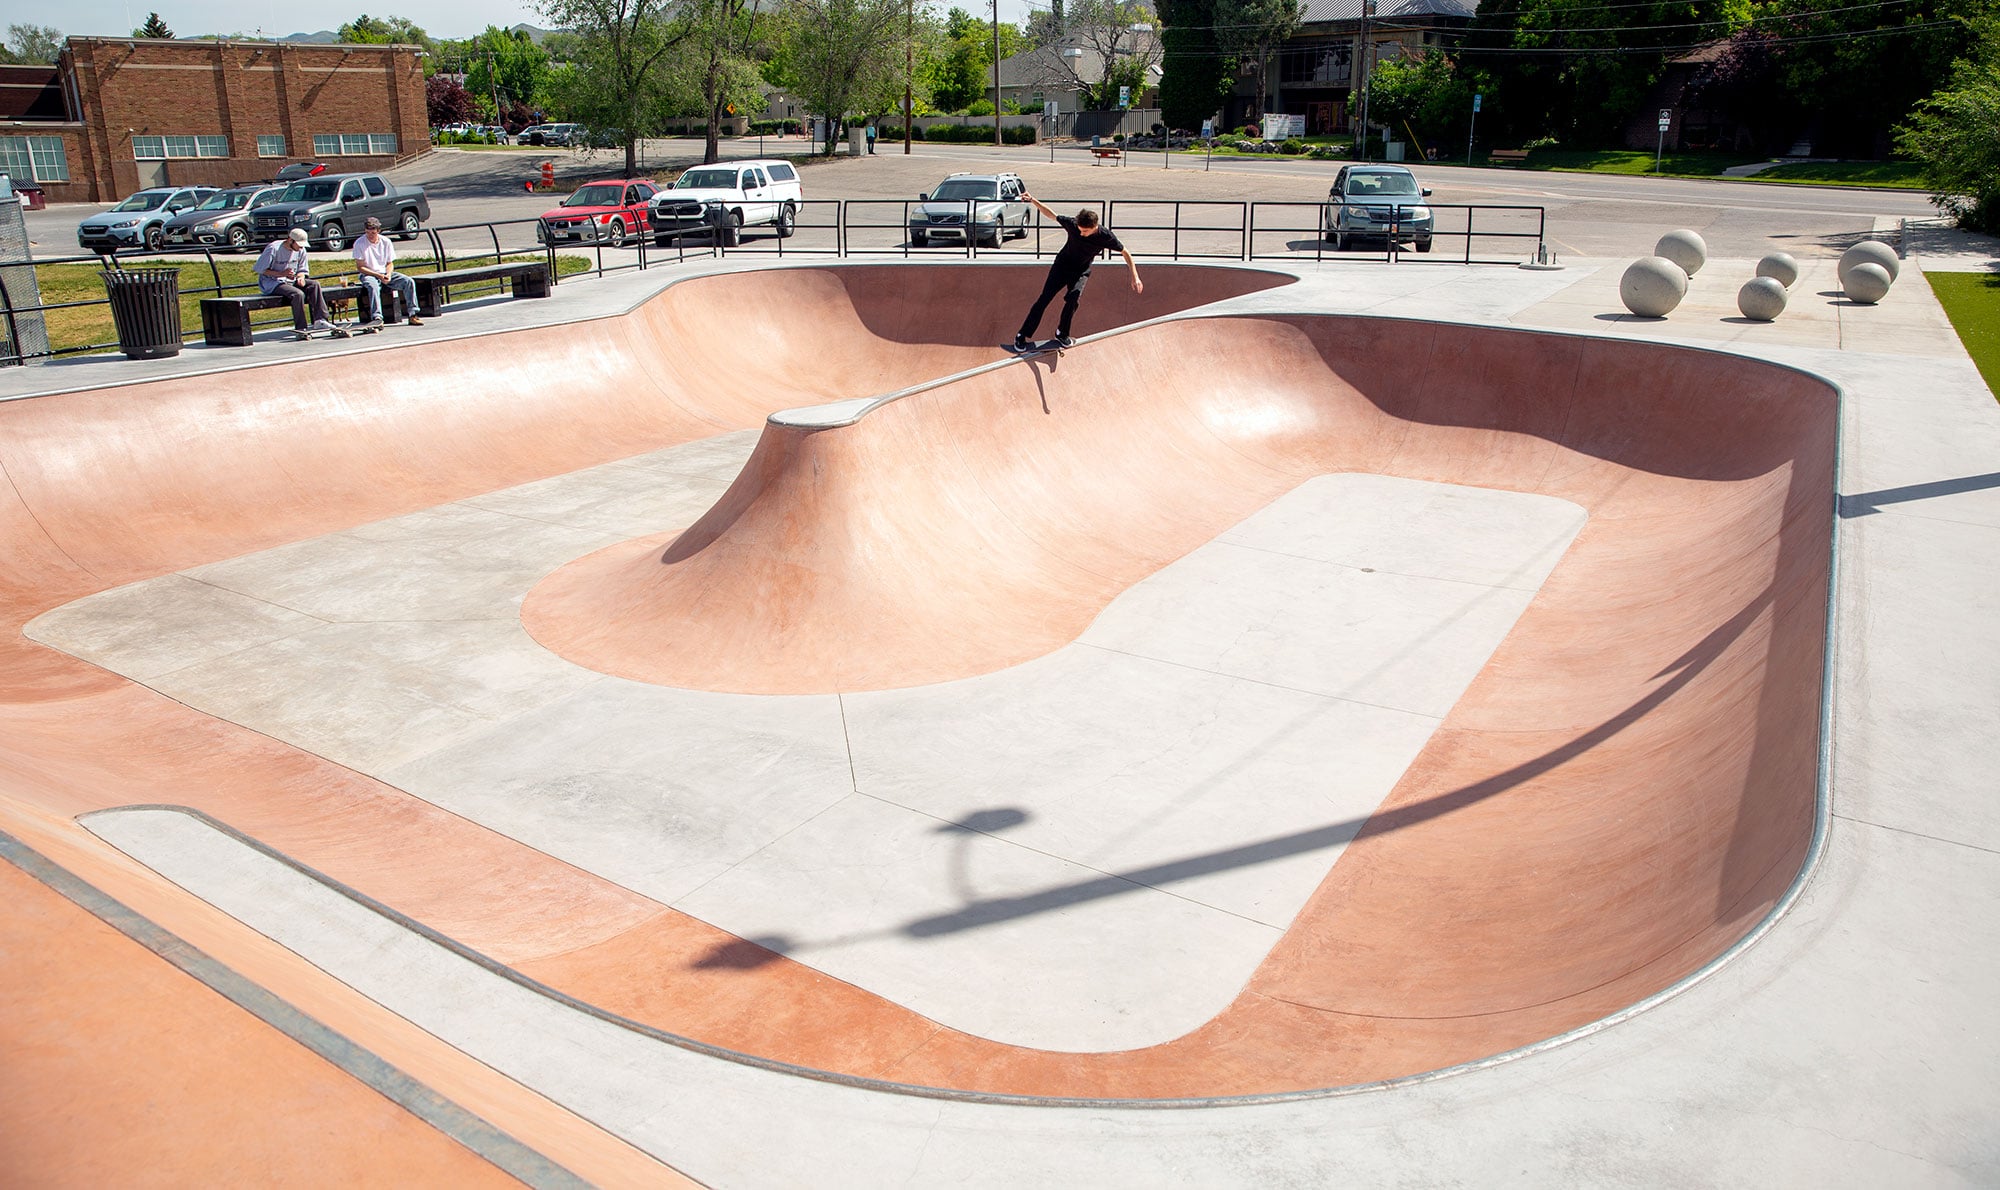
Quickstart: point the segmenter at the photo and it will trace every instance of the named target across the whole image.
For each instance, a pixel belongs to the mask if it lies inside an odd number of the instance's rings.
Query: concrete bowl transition
[[[1818,807],[1838,394],[1814,376],[1745,358],[1644,342],[1357,316],[1248,313],[1174,318],[1086,341],[1063,357],[990,366],[1041,271],[991,266],[778,268],[687,279],[621,318],[0,403],[0,615],[0,803],[57,822],[133,803],[184,805],[548,988],[660,1033],[858,1081],[998,1095],[1098,1099],[1236,1097],[1350,1086],[1434,1071],[1526,1046],[1604,1018],[1699,971],[1770,916],[1807,862]],[[1191,1033],[1142,1050],[1069,1054],[1007,1045],[951,1029],[781,955],[733,965],[695,961],[743,941],[374,780],[24,638],[29,619],[93,592],[760,423],[763,437],[734,485],[700,520],[573,560],[533,589],[521,623],[547,649],[588,668],[659,685],[770,695],[889,689],[993,672],[1073,641],[1113,598],[1314,476],[1350,472],[1534,493],[1574,502],[1589,519],[1498,649],[1227,1010]],[[1086,298],[1086,318],[1126,326],[1279,285],[1282,277],[1247,269],[1150,266],[1143,298],[1107,275]],[[893,393],[850,418],[778,417],[774,410]]]

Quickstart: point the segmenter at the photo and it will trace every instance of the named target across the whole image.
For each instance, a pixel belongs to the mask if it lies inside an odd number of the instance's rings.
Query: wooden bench
[[[419,314],[424,317],[438,316],[442,306],[450,301],[450,291],[453,286],[503,280],[510,281],[512,297],[551,297],[552,281],[547,262],[533,261],[485,265],[433,273],[409,273],[416,286]]]
[[[1093,147],[1091,151],[1094,158],[1093,165],[1101,164],[1105,159],[1117,160],[1122,158],[1122,149],[1117,147]]]
[[[1530,150],[1522,149],[1496,149],[1489,151],[1488,158],[1489,163],[1498,164],[1520,164],[1526,161]]]
[[[253,345],[253,328],[250,316],[253,312],[290,308],[290,300],[275,294],[256,294],[203,298],[200,305],[205,345],[245,347]],[[358,284],[322,285],[321,292],[329,307],[338,302],[360,299],[366,291]],[[403,315],[400,298],[391,291],[385,291],[386,321],[400,321]]]

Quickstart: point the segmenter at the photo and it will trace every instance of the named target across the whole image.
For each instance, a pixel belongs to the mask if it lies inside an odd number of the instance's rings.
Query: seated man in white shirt
[[[407,323],[413,326],[422,325],[422,319],[416,315],[417,300],[414,282],[406,275],[395,272],[393,264],[395,254],[393,243],[382,234],[380,219],[371,216],[364,222],[364,235],[353,243],[352,255],[357,264],[369,312],[364,321],[377,326],[385,320],[381,289],[386,286],[402,295],[404,308],[408,312]]]
[[[263,251],[255,266],[261,293],[285,297],[292,306],[295,332],[302,338],[336,330],[329,320],[327,308],[318,283],[308,276],[307,233],[303,228],[293,228],[286,239],[272,241]],[[309,305],[312,319],[309,326],[306,318]]]

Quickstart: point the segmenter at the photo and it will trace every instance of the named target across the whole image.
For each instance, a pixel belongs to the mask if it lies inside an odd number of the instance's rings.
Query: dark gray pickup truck
[[[261,244],[283,237],[294,227],[304,228],[315,246],[338,252],[360,234],[367,217],[379,217],[385,230],[405,240],[413,239],[431,212],[422,187],[401,187],[389,184],[376,174],[325,174],[294,181],[279,199],[256,209],[251,216],[256,241]]]

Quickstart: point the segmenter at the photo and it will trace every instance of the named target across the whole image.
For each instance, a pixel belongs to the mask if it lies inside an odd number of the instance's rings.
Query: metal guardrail
[[[1419,203],[1388,204],[1392,216],[1386,227],[1376,221],[1369,230],[1347,233],[1356,240],[1382,240],[1378,254],[1390,264],[1413,258],[1434,263],[1477,264],[1514,264],[1519,258],[1474,256],[1474,243],[1480,241],[1533,241],[1526,257],[1536,259],[1546,239],[1546,210],[1541,206]],[[1330,253],[1337,259],[1355,258],[1355,253],[1333,248],[1328,233],[1330,211],[1350,206],[1381,210],[1385,204],[1253,201],[1247,224],[1245,260],[1298,259],[1308,248],[1296,241],[1287,240],[1285,251],[1260,251],[1258,236],[1309,234],[1314,261],[1323,261]],[[1411,252],[1412,227],[1421,225],[1407,214],[1418,207],[1430,212],[1431,229],[1427,238],[1433,246],[1438,240],[1462,240],[1462,253]],[[1489,220],[1503,212],[1515,212],[1521,222],[1509,229],[1488,224],[1486,231],[1476,227],[1479,212],[1489,212]],[[1312,223],[1274,222],[1261,217],[1267,212],[1289,211],[1313,211]],[[1441,212],[1464,212],[1463,228],[1442,225]],[[1533,213],[1532,230],[1526,230],[1526,213]]]
[[[792,237],[780,236],[769,225],[744,228],[733,248],[704,232],[681,233],[662,248],[649,227],[632,233],[620,248],[599,240],[553,243],[541,218],[424,227],[420,232],[431,254],[398,264],[407,273],[432,273],[539,253],[548,262],[552,284],[561,281],[558,253],[588,252],[589,267],[571,276],[604,275],[736,254],[823,257],[961,255],[965,258],[1042,259],[1061,247],[1043,236],[1057,227],[1034,212],[1025,236],[988,248],[969,235],[950,247],[918,247],[910,241],[911,213],[919,201],[895,199],[830,199],[799,202]],[[1327,202],[1254,202],[1064,198],[1045,202],[1055,208],[1097,207],[1135,258],[1159,260],[1373,260],[1377,254],[1335,253],[1325,237]],[[1432,212],[1431,240],[1462,241],[1461,252],[1415,254],[1416,259],[1440,263],[1507,264],[1537,257],[1546,237],[1546,210],[1540,206],[1421,203]],[[207,266],[212,284],[180,291],[184,298],[256,292],[256,282],[224,284],[214,248],[190,248],[162,251],[140,248],[18,262],[35,265],[90,264],[114,269],[127,259],[199,254]],[[0,285],[0,320],[12,328],[18,315],[110,305],[108,298],[17,306]],[[1392,263],[1411,260],[1403,213],[1418,203],[1395,206],[1379,258]],[[0,365],[116,349],[116,340],[20,354],[0,352]],[[1520,243],[1525,251],[1505,258],[1477,255],[1476,243]],[[1310,244],[1287,238],[1281,251],[1269,248],[1270,236],[1309,235]],[[1444,212],[1463,212],[1463,226],[1445,226]],[[468,291],[505,285],[497,279],[467,285]],[[348,269],[320,279],[328,284],[353,275]],[[1284,214],[1311,211],[1310,223]],[[893,208],[896,222],[873,216]],[[184,342],[200,337],[196,328],[183,335]],[[966,202],[969,221],[977,200]]]

